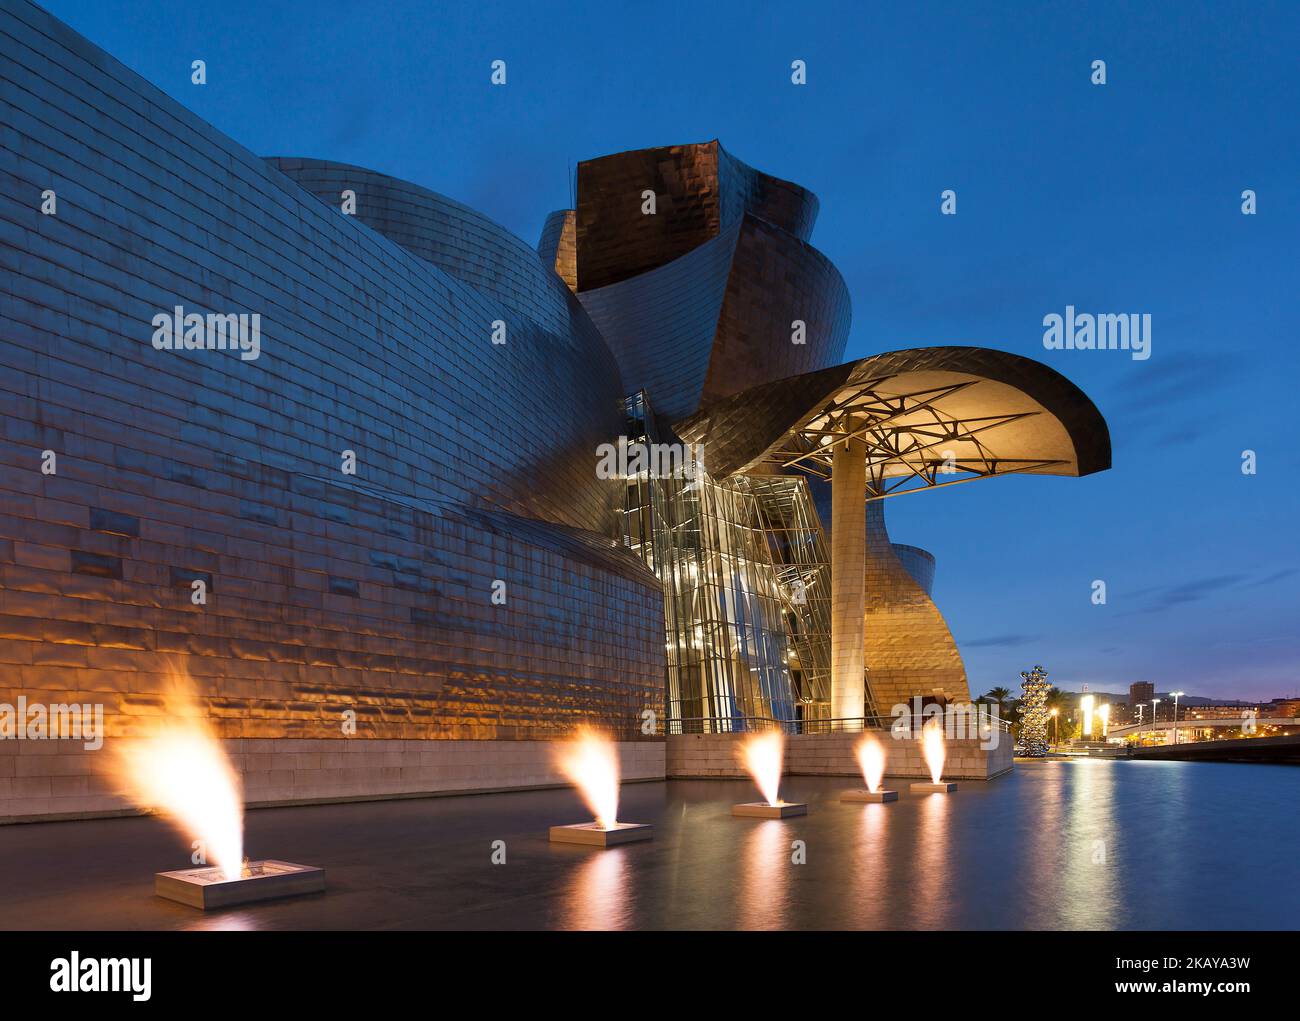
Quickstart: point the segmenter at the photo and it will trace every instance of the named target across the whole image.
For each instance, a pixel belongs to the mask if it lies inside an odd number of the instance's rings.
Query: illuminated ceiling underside
[[[756,387],[708,407],[674,427],[684,441],[704,444],[703,461],[715,479],[734,474],[798,470],[829,479],[834,450],[851,438],[865,443],[869,482],[879,497],[994,476],[1021,473],[1078,476],[1106,469],[1111,461],[1107,425],[1091,401],[1069,381],[1043,364],[1008,353],[978,348],[923,348],[890,353]]]

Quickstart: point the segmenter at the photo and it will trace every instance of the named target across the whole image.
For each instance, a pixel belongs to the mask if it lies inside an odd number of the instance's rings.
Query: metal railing
[[[718,717],[669,717],[665,719],[663,732],[668,735],[757,732],[777,729],[788,735],[799,735],[841,733],[857,733],[892,729],[901,722],[910,722],[911,731],[919,732],[929,717],[922,715],[901,716],[869,716],[846,718],[789,719],[738,716]],[[978,737],[993,729],[1009,734],[1009,723],[999,717],[966,713],[966,731],[969,737]]]

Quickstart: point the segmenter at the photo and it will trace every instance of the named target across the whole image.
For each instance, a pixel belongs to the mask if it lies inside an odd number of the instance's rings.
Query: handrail
[[[852,732],[857,733],[869,730],[890,730],[902,720],[912,720],[912,730],[919,731],[928,717],[923,713],[906,716],[870,716],[839,718],[799,719],[781,719],[763,716],[743,716],[667,717],[664,722],[664,733],[670,735],[716,733],[750,732],[776,729],[791,735],[797,735]],[[1000,717],[984,714],[976,715],[974,709],[962,712],[969,720],[973,733],[981,728],[995,727],[1003,733],[1009,733],[1009,723]]]

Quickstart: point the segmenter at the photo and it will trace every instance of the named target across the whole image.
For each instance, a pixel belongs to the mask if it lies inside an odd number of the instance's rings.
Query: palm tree
[[[1005,687],[998,686],[990,689],[982,698],[991,701],[996,702],[1001,713],[1004,707],[1005,702],[1012,694],[1011,690]]]

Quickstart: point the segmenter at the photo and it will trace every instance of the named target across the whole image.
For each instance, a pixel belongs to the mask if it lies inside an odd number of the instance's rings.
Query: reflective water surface
[[[625,786],[620,818],[655,824],[655,840],[603,851],[546,842],[549,825],[584,820],[585,813],[572,791],[552,791],[265,810],[248,814],[247,853],[322,866],[328,871],[328,893],[206,915],[153,897],[152,872],[188,866],[188,846],[157,820],[143,818],[0,827],[0,928],[143,928],[389,928],[1030,929],[1296,928],[1300,910],[1300,771],[1292,767],[1231,764],[1079,761],[1018,765],[1013,775],[988,784],[963,783],[954,795],[911,795],[902,780],[898,803],[842,804],[836,798],[852,779],[788,777],[782,796],[810,803],[808,816],[782,821],[732,818],[729,806],[755,797],[743,781],[680,781]],[[506,864],[492,865],[492,842],[505,841]],[[793,863],[799,840],[807,864]]]

